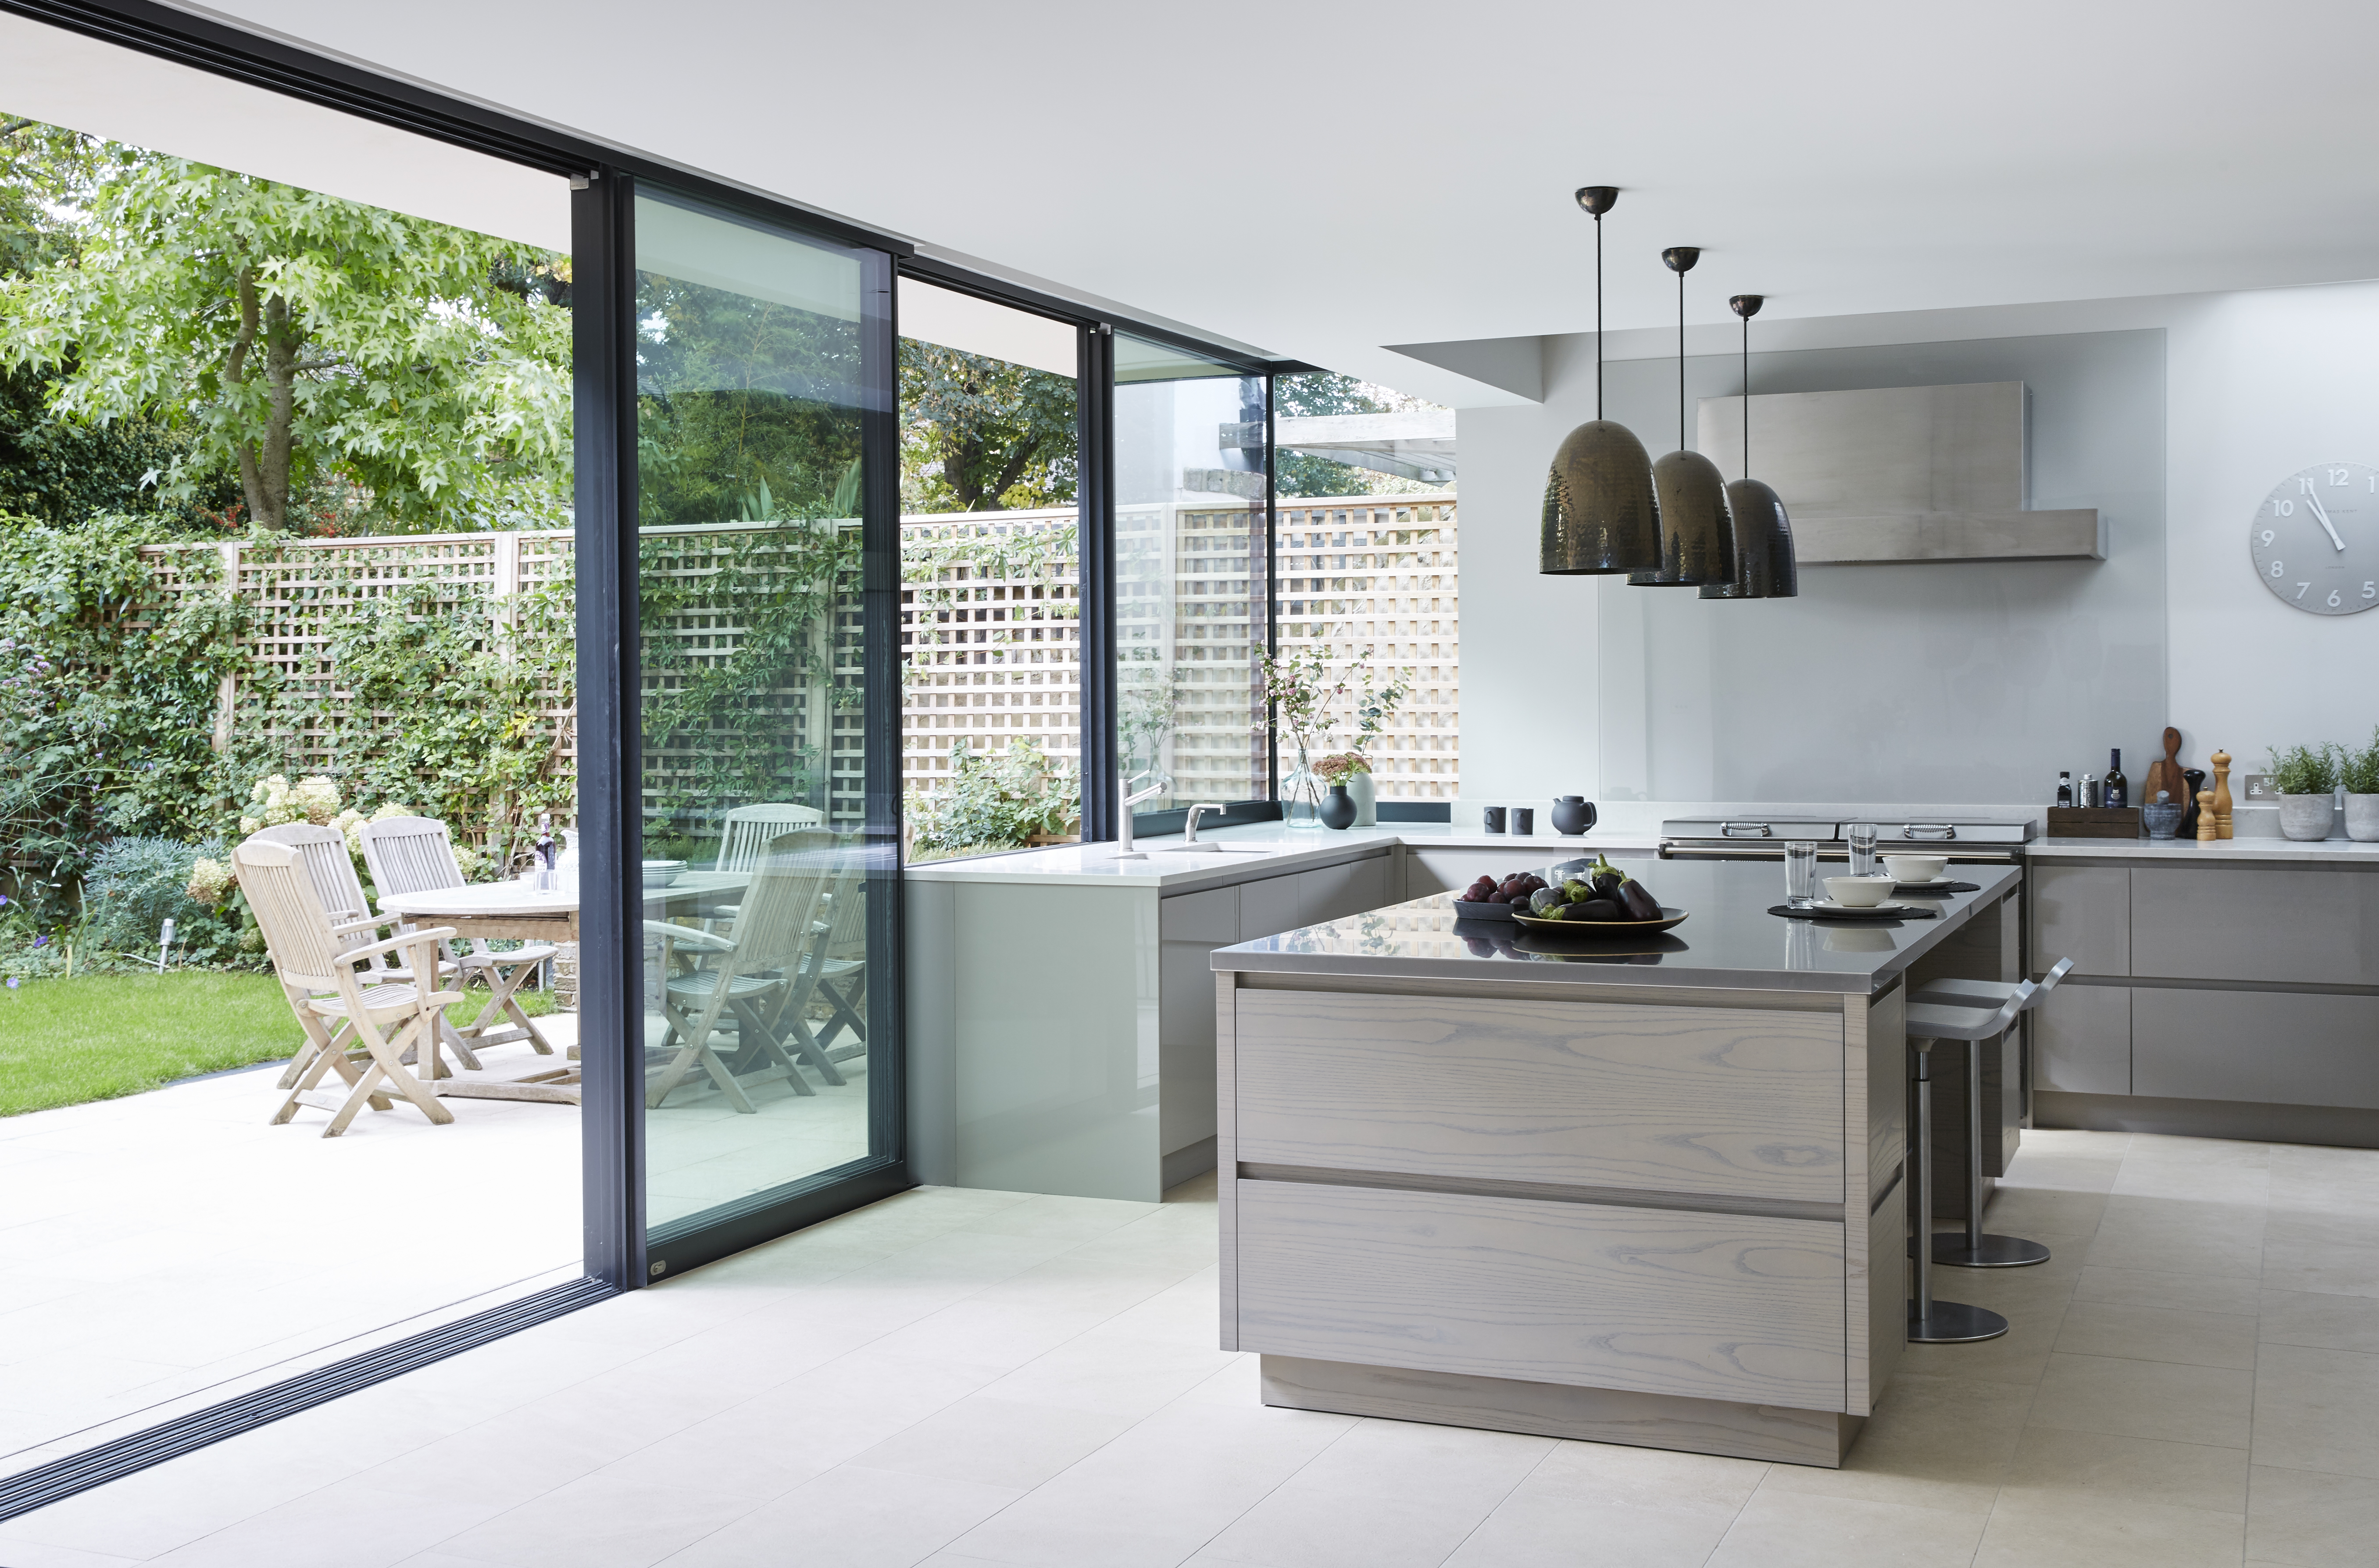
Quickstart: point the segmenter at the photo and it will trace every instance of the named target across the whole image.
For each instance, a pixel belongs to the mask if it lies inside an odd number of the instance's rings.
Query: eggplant
[[[1567,906],[1564,918],[1577,921],[1614,921],[1622,918],[1619,907],[1615,902],[1606,899],[1593,899]]]
[[[1626,918],[1642,921],[1656,921],[1663,918],[1660,905],[1641,884],[1630,878],[1623,881],[1619,892],[1618,902]]]

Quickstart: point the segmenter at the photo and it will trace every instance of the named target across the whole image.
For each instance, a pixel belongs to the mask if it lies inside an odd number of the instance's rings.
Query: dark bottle
[[[2128,808],[2128,780],[2120,769],[2120,754],[2118,748],[2111,749],[2109,768],[2104,781],[2104,804],[2109,808]]]
[[[2055,802],[2058,807],[2070,808],[2074,805],[2074,790],[2070,771],[2061,771],[2058,781]]]

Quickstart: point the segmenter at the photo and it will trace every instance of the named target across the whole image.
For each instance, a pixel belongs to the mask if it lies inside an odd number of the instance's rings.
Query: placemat
[[[1897,884],[1894,889],[1895,894],[1914,896],[1942,896],[1980,891],[1979,885],[1969,882],[1953,881],[1945,885],[1936,886],[1922,884]]]
[[[1940,911],[1911,905],[1888,905],[1854,911],[1842,911],[1810,909],[1797,909],[1782,905],[1769,907],[1767,912],[1782,918],[1850,923],[1861,923],[1938,918]]]

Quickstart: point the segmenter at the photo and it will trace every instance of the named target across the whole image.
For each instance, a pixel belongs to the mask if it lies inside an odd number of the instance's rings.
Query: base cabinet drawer
[[[2064,983],[2049,993],[2033,1017],[2035,1087],[2054,1091],[2099,1094],[2131,1094],[2131,989],[2125,987]]]
[[[2379,996],[2141,987],[2131,990],[2132,1092],[2145,1096],[2379,1109]]]
[[[1238,1348],[1313,1359],[1840,1411],[1846,1396],[1844,1236],[1840,1223],[1302,1183],[1243,1180],[1236,1182]]]

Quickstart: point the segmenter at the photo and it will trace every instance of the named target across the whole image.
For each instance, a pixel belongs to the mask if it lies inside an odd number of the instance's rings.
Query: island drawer
[[[1836,1203],[1844,1201],[1844,1031],[1840,1013],[1244,989],[1236,992],[1236,1160],[1250,1164]]]
[[[1815,1409],[1844,1409],[1846,1381],[1843,1228],[1841,1223],[1320,1184],[1243,1180],[1236,1182],[1238,1349],[1315,1359]]]

